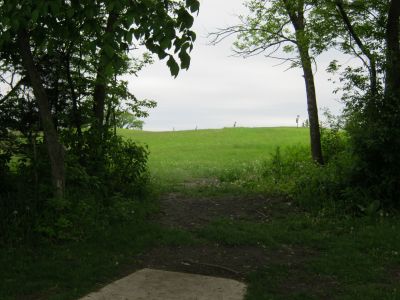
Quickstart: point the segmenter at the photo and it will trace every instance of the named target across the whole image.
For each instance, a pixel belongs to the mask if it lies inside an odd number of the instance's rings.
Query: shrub
[[[141,146],[130,140],[125,140],[120,137],[116,136],[108,143],[106,160],[107,166],[106,178],[105,179],[111,190],[119,192],[126,196],[137,195],[142,195],[144,194],[148,179],[147,161],[149,152],[147,148]]]
[[[353,153],[358,157],[359,167],[354,175],[354,185],[365,194],[367,198],[380,201],[383,206],[387,208],[400,208],[400,198],[398,195],[400,188],[400,175],[399,171],[400,165],[400,110],[399,99],[377,95],[374,97],[368,95],[358,98],[354,97],[351,102],[347,104],[348,124],[346,129],[349,133]]]
[[[8,167],[11,155],[0,155],[0,179],[6,179],[1,181],[0,185],[10,185],[0,191],[0,243],[18,243],[23,241],[34,240],[40,237],[53,240],[80,240],[89,236],[97,230],[106,230],[111,223],[135,221],[140,216],[139,211],[148,190],[148,177],[147,165],[148,149],[116,136],[112,136],[104,143],[104,158],[98,161],[93,160],[88,163],[84,160],[87,153],[78,153],[74,143],[70,143],[66,153],[66,195],[62,198],[53,198],[50,177],[50,168],[46,150],[42,141],[38,140],[33,151],[32,145],[21,147],[19,153],[14,153],[14,157],[18,157],[18,164],[13,173],[9,172]],[[103,171],[94,174],[92,168],[95,163],[101,164],[98,169]],[[80,144],[83,150],[88,146],[89,141],[83,139]]]
[[[376,207],[376,199],[371,198],[368,190],[360,188],[353,183],[356,179],[354,175],[358,172],[359,162],[357,156],[353,155],[350,149],[348,140],[344,132],[325,129],[325,133],[322,146],[329,150],[329,158],[326,164],[322,166],[312,161],[308,147],[295,146],[283,149],[277,148],[275,153],[270,159],[265,161],[256,168],[238,168],[224,176],[225,181],[231,179],[235,183],[240,182],[242,187],[246,189],[260,187],[264,193],[289,197],[304,208],[316,211],[323,211],[331,213],[366,213],[372,207]]]
[[[275,194],[292,195],[294,187],[298,179],[306,170],[310,168],[313,164],[309,156],[309,151],[307,147],[293,146],[295,147],[289,147],[281,151],[281,149],[277,147],[276,151],[271,160],[265,161],[263,166],[262,175],[263,183],[267,189],[269,191]]]
[[[327,164],[332,160],[341,155],[345,152],[349,150],[348,143],[348,136],[345,131],[337,128],[321,128],[321,143],[324,159]]]

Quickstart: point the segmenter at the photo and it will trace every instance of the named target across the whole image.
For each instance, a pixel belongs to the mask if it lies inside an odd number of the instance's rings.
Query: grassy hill
[[[118,132],[123,136],[148,145],[150,152],[149,165],[153,175],[177,179],[206,176],[213,173],[217,173],[226,168],[237,166],[241,164],[263,160],[268,158],[275,152],[277,147],[282,147],[297,145],[307,146],[309,142],[309,133],[308,128],[275,127],[277,128],[231,128],[183,131],[156,132],[141,131],[122,129]]]

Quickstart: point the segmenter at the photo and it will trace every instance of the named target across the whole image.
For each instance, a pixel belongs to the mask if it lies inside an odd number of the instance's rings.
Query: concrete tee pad
[[[143,269],[108,285],[96,292],[89,294],[79,300],[243,300],[246,289],[246,284],[230,279],[221,278],[192,274],[164,271],[149,269]]]

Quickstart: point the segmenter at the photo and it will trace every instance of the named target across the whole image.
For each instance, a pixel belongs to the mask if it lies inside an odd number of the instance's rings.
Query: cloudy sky
[[[195,21],[194,29],[198,37],[194,49],[191,54],[192,62],[189,70],[181,72],[176,79],[172,78],[164,61],[158,61],[140,72],[138,77],[129,77],[129,84],[131,91],[139,98],[145,98],[157,101],[158,107],[150,111],[150,115],[145,121],[144,129],[153,131],[194,129],[197,125],[198,129],[230,127],[237,121],[237,126],[256,127],[283,126],[295,126],[296,115],[300,115],[302,120],[307,119],[306,100],[303,76],[300,69],[294,69],[286,71],[287,66],[276,66],[278,61],[265,58],[261,55],[245,59],[232,56],[231,46],[233,40],[227,40],[215,46],[210,46],[207,34],[217,29],[236,24],[238,20],[237,16],[246,13],[242,0],[201,0],[200,14]],[[324,72],[331,58],[326,54],[318,59],[318,70],[315,75],[319,108],[327,107],[334,113],[339,113],[342,106],[339,102],[338,96],[332,94],[333,86],[328,80],[329,76]]]

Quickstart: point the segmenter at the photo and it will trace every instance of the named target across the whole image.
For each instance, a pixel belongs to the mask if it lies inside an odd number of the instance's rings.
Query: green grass
[[[270,264],[262,266],[248,277],[249,287],[246,300],[276,299],[400,299],[400,284],[399,280],[400,262],[400,238],[398,234],[400,223],[397,217],[361,218],[356,219],[324,218],[307,214],[291,215],[286,218],[271,221],[267,223],[235,222],[227,220],[217,220],[199,231],[198,235],[202,238],[232,247],[239,246],[257,246],[268,250],[275,259]],[[285,256],[278,253],[289,252]]]
[[[283,147],[298,145],[308,146],[309,134],[308,128],[290,128],[281,127],[277,128],[231,128],[190,131],[151,132],[121,129],[118,134],[149,146],[150,154],[149,164],[151,172],[156,176],[168,181],[181,181],[195,177],[208,177],[214,174],[218,174],[227,168],[236,167],[241,164],[251,163],[264,160],[272,155],[278,147]]]
[[[166,229],[154,224],[141,221],[133,223],[110,227],[108,231],[99,233],[88,240],[62,243],[54,243],[44,242],[28,247],[13,249],[0,249],[0,264],[1,268],[0,281],[0,299],[4,300],[21,299],[38,299],[75,300],[94,290],[99,288],[135,270],[136,256],[150,248],[159,245],[166,245],[170,246],[195,243],[192,236],[185,232],[173,229]]]

